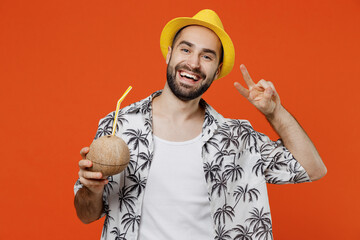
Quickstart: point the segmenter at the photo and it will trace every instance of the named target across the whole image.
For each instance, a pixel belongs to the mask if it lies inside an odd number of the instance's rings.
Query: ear
[[[170,60],[171,56],[171,54],[172,50],[170,46],[168,48],[168,52],[166,58],[166,64],[168,64]]]

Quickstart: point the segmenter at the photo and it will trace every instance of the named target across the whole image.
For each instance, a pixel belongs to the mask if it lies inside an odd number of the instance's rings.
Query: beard
[[[174,69],[170,63],[171,62],[171,58],[170,61],[167,67],[167,82],[171,90],[176,97],[183,101],[188,101],[197,98],[207,91],[206,90],[211,86],[211,85],[216,75],[216,70],[212,77],[207,78],[205,73],[198,69],[191,69],[191,68],[184,64],[177,64]],[[192,87],[183,83],[176,82],[176,75],[179,69],[184,70],[186,70],[193,73],[198,75],[201,76],[201,80],[203,84],[200,85],[194,89],[191,89]]]

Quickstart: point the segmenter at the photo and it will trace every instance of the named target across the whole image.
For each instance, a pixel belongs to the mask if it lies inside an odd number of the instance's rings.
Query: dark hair
[[[185,26],[178,30],[175,35],[172,42],[171,48],[173,49],[174,45],[174,44],[178,38],[181,31],[185,28],[189,26],[190,26],[192,25],[188,25],[186,26]],[[222,43],[220,40],[221,46],[221,53],[219,62],[219,66],[223,61],[223,58],[224,52]]]

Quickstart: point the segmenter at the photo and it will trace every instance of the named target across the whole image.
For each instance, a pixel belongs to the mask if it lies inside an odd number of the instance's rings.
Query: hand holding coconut
[[[79,161],[79,176],[80,182],[92,192],[96,194],[102,194],[104,187],[108,182],[109,181],[105,178],[108,176],[102,176],[104,175],[100,172],[94,172],[89,170],[93,165],[94,164],[90,161],[86,159],[86,156],[89,151],[89,147],[85,147],[81,149],[80,153],[83,159]]]

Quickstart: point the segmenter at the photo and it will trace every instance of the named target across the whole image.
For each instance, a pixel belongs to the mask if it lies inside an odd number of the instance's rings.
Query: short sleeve
[[[74,195],[76,195],[76,194],[83,186],[80,181],[80,179],[79,179],[75,182],[74,187]]]
[[[268,183],[277,184],[302,183],[311,181],[305,169],[301,165],[294,157],[291,153],[284,145],[281,139],[276,141],[272,141],[267,137],[265,136],[266,141],[264,141],[260,147],[260,151],[261,157],[263,161],[264,167],[264,172],[265,178]]]
[[[104,209],[103,213],[102,213],[100,218],[107,214],[108,212],[108,198],[107,194],[108,195],[107,191],[104,190],[103,197],[102,197]],[[80,181],[79,179],[75,182],[74,187],[74,197],[78,191],[83,187],[83,185]]]

